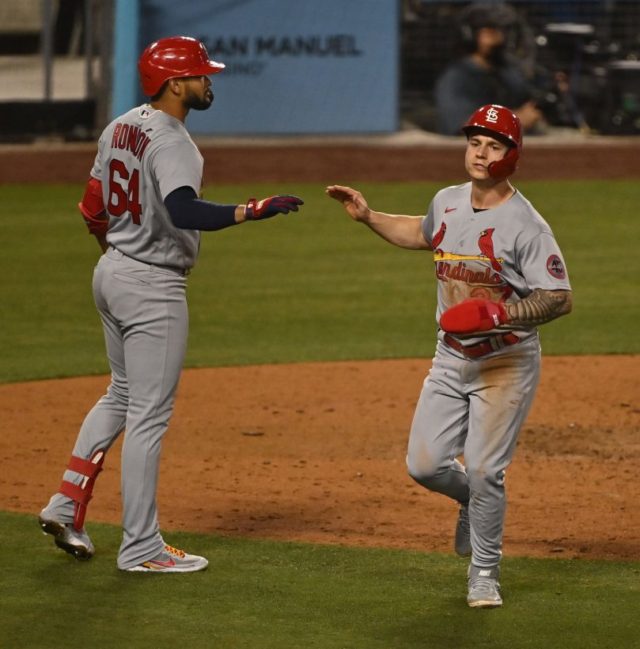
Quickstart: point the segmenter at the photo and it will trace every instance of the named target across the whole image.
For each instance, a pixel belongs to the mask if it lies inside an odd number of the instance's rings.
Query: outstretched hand
[[[341,203],[349,215],[356,221],[366,221],[370,213],[370,209],[363,195],[358,191],[350,187],[337,185],[331,185],[326,188],[326,193],[332,198]]]
[[[249,199],[245,207],[245,220],[259,220],[269,218],[281,213],[286,214],[292,211],[298,211],[298,206],[304,204],[304,201],[298,197],[293,195],[277,195],[263,199],[259,201],[254,198]]]

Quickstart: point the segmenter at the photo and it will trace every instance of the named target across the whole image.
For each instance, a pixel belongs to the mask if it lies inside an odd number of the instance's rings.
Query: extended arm
[[[184,186],[173,191],[165,198],[164,202],[172,222],[177,228],[194,230],[213,231],[228,227],[244,220],[244,205],[221,205],[199,199],[193,188]]]
[[[431,249],[422,232],[422,217],[416,216],[388,214],[371,210],[363,196],[360,192],[349,187],[336,185],[332,185],[326,188],[326,193],[331,197],[341,203],[352,219],[364,223],[377,234],[387,241],[400,247],[411,249]]]
[[[298,211],[298,206],[303,204],[302,200],[297,197],[288,195],[279,195],[258,201],[250,198],[246,205],[222,205],[199,199],[192,187],[184,186],[171,192],[164,201],[174,226],[183,229],[210,231],[219,230],[247,220],[259,220],[271,217],[281,213],[285,214],[291,211]]]

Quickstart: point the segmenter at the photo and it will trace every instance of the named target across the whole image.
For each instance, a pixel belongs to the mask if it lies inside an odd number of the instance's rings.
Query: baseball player
[[[453,547],[460,556],[470,556],[467,603],[472,607],[497,607],[502,605],[499,578],[505,507],[505,471],[512,458],[518,434],[531,405],[539,378],[540,348],[536,327],[571,311],[571,290],[562,256],[549,225],[507,178],[515,171],[522,146],[521,124],[511,111],[499,105],[487,105],[477,109],[462,128],[467,138],[465,166],[470,182],[440,190],[432,200],[425,218],[372,211],[361,193],[349,187],[332,185],[325,191],[340,202],[353,219],[362,222],[390,243],[409,249],[431,250],[438,284],[437,301],[438,341],[435,356],[417,405],[409,437],[407,458],[408,472],[420,485],[453,498],[460,506]]]
[[[97,155],[79,209],[103,251],[92,278],[94,297],[103,325],[111,376],[110,387],[84,419],[60,488],[38,517],[42,531],[53,536],[57,546],[79,559],[90,559],[95,549],[83,526],[87,507],[106,454],[118,436],[126,429],[122,450],[121,482],[123,510],[123,538],[117,561],[120,570],[163,573],[190,572],[205,569],[207,560],[166,545],[159,530],[156,493],[161,443],[170,419],[186,347],[188,324],[186,277],[197,259],[201,230],[217,230],[251,220],[258,220],[298,210],[303,201],[292,195],[280,195],[236,205],[221,205],[200,199],[204,161],[184,125],[189,110],[207,110],[214,100],[209,76],[221,72],[225,65],[211,60],[203,44],[192,38],[179,36],[159,40],[146,47],[138,62],[142,87],[150,102],[130,110],[107,126],[99,140]]]

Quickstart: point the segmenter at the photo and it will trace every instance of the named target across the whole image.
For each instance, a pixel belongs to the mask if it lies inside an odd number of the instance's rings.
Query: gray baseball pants
[[[440,340],[431,369],[424,383],[414,416],[408,444],[407,465],[410,476],[427,489],[443,494],[463,504],[468,503],[471,528],[472,564],[481,567],[491,567],[500,563],[506,504],[504,483],[506,470],[514,453],[519,432],[532,404],[539,378],[540,360],[539,340],[535,337],[479,359],[467,359]],[[464,465],[455,458],[464,455]]]
[[[109,448],[126,428],[122,449],[121,480],[123,516],[123,538],[117,562],[119,568],[127,569],[155,557],[163,550],[164,544],[159,528],[156,501],[157,482],[162,439],[168,427],[186,349],[188,329],[188,313],[186,299],[186,279],[181,272],[136,261],[111,248],[100,259],[94,271],[93,285],[94,299],[102,321],[111,373],[111,382],[106,393],[89,412],[82,425],[72,454],[89,460],[97,450]],[[45,509],[47,515],[61,522],[73,522],[74,505],[71,499],[59,493],[53,496]],[[67,469],[63,478],[79,485],[83,476]]]

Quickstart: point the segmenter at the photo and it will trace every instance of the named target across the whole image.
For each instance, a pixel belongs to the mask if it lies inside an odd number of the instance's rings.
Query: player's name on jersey
[[[125,123],[117,122],[114,130],[110,147],[129,151],[139,160],[141,160],[147,147],[151,140],[139,127]]]

